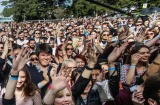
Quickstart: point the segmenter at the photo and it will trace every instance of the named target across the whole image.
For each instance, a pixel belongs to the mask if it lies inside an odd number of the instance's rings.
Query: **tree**
[[[5,1],[1,4],[5,6],[6,6],[2,13],[5,16],[14,15],[14,20],[17,21],[23,21],[25,19],[29,20],[40,19],[47,18],[48,14],[47,15],[48,11],[50,11],[52,15],[52,11],[54,7],[53,4],[53,0],[8,0],[10,1]]]
[[[73,4],[71,8],[69,8],[69,11],[72,11],[74,15],[75,16],[79,17],[80,16],[92,16],[96,14],[94,13],[100,13],[102,11],[106,11],[107,9],[96,5],[86,1],[87,0],[76,0]],[[104,3],[104,1],[102,0],[98,0],[99,2]]]
[[[7,1],[3,1],[2,4],[3,6],[4,4],[5,8],[2,13],[3,15],[9,17],[7,16],[13,15],[15,21],[23,21],[24,19],[29,20],[46,19],[61,18],[65,17],[69,17],[72,15],[77,17],[82,16],[94,16],[97,14],[102,14],[107,11],[113,11],[108,9],[97,5],[89,2],[86,0],[70,0],[73,1],[73,5],[71,7],[69,6],[67,7],[63,5],[63,7],[60,6],[58,7],[57,3],[62,2],[63,4],[67,2],[65,1],[71,1],[69,0],[9,0]],[[121,9],[125,7],[128,7],[134,4],[137,5],[139,4],[138,0],[94,0],[102,3],[107,4],[118,9]],[[152,6],[160,6],[160,0],[148,0],[148,3]],[[141,0],[141,4],[145,3],[147,1],[145,0]]]

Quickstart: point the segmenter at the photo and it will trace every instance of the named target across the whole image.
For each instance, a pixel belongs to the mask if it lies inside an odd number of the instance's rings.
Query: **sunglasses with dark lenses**
[[[103,36],[107,36],[109,34],[103,34]]]
[[[58,48],[58,51],[62,51],[62,49]]]
[[[37,34],[41,34],[39,33],[34,33]]]
[[[39,59],[37,58],[31,58],[31,61],[37,61]]]
[[[66,48],[66,50],[73,50],[73,48]]]
[[[135,26],[141,26],[143,24],[138,24]]]

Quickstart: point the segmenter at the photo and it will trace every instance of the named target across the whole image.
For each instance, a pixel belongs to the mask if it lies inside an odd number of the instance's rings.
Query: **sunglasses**
[[[37,61],[39,59],[37,58],[31,58],[31,61]]]
[[[138,24],[135,26],[141,26],[143,24]]]
[[[58,51],[62,51],[62,49],[58,48]]]
[[[37,34],[41,34],[39,33],[34,33]]]
[[[73,48],[66,48],[66,50],[73,50]]]
[[[148,33],[148,35],[153,35],[155,33]]]
[[[0,47],[2,49],[5,47]]]
[[[107,36],[107,34],[103,34],[103,36]]]

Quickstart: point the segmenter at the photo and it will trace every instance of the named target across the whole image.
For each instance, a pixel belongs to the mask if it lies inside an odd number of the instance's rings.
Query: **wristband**
[[[9,75],[9,78],[15,81],[17,81],[18,80],[18,76]]]
[[[114,68],[116,67],[111,67],[113,68],[108,68],[109,71],[117,70]]]
[[[38,87],[40,88],[44,87],[39,83],[38,82]]]
[[[132,65],[128,68],[136,68],[136,66],[134,65]]]
[[[88,70],[92,70],[94,69],[87,66],[85,68]]]
[[[52,88],[52,84],[51,83],[48,87],[48,89],[51,89]]]

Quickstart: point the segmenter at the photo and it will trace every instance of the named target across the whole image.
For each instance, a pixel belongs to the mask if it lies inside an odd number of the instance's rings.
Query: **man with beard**
[[[17,40],[17,44],[23,46],[21,45],[26,45],[28,42],[29,41],[25,39],[25,35],[24,35],[23,31],[21,31],[17,34],[19,35]]]
[[[35,52],[36,47],[36,43],[34,39],[30,39],[28,43],[29,49],[30,47],[31,52]]]

